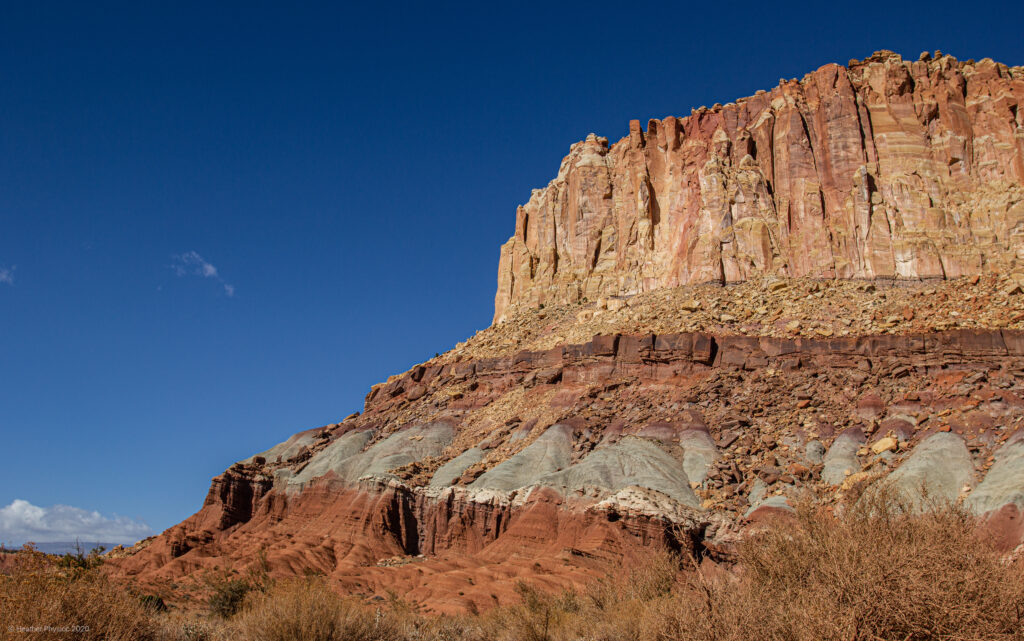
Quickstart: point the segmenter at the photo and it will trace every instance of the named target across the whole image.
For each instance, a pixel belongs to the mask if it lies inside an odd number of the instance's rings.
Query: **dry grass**
[[[954,506],[940,506],[923,514],[915,514],[888,496],[878,493],[867,496],[837,517],[808,505],[800,506],[793,526],[771,528],[748,541],[742,548],[739,577],[706,582],[697,575],[690,580],[690,590],[703,598],[678,600],[678,608],[663,611],[668,628],[659,639],[742,639],[754,633],[758,638],[788,640],[848,639],[853,640],[1012,639],[1024,636],[1024,578],[1018,565],[1008,563],[978,531],[974,517]]]
[[[640,560],[620,576],[601,581],[582,594],[540,595],[524,587],[522,604],[492,611],[465,626],[471,634],[443,638],[548,641],[592,640],[597,641],[745,641],[749,639],[789,641],[896,641],[1024,638],[1024,577],[1018,564],[1008,562],[979,531],[974,517],[954,506],[938,506],[924,514],[916,514],[888,496],[876,493],[834,514],[809,505],[801,506],[791,522],[771,527],[749,539],[740,550],[740,565],[734,570],[699,568],[691,561],[663,553]]]
[[[873,494],[835,513],[804,504],[790,522],[763,530],[741,546],[739,566],[733,569],[698,567],[692,560],[660,552],[630,562],[619,572],[581,592],[543,593],[520,583],[521,603],[463,617],[423,618],[398,605],[378,610],[334,593],[323,577],[279,581],[249,594],[241,611],[230,619],[183,619],[180,614],[149,611],[137,599],[91,570],[71,575],[30,554],[8,575],[0,577],[0,612],[14,612],[15,625],[63,625],[72,621],[91,627],[91,635],[59,638],[257,641],[742,641],[749,639],[788,641],[891,641],[1024,639],[1024,577],[1018,564],[1007,561],[979,532],[974,518],[956,507],[940,506],[924,514],[913,514],[888,498]],[[4,631],[5,638],[27,638]]]
[[[156,638],[159,627],[152,611],[141,600],[113,583],[97,570],[95,563],[75,564],[61,563],[39,552],[30,549],[17,553],[0,575],[0,640],[31,639],[38,641],[61,639],[121,641],[144,641]]]
[[[343,598],[330,589],[322,578],[307,578],[281,582],[265,593],[257,593],[232,623],[229,637],[253,641],[398,641],[406,637],[397,617],[378,614],[367,609],[360,603]]]

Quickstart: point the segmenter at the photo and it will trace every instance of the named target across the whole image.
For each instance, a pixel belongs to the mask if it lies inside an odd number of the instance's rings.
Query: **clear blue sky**
[[[158,532],[199,509],[211,478],[234,462],[306,428],[329,423],[359,409],[370,385],[444,350],[490,323],[499,246],[513,231],[515,207],[554,176],[569,145],[592,131],[616,141],[628,132],[628,120],[689,114],[691,107],[729,101],[814,69],[886,48],[914,57],[924,49],[1024,65],[1024,3],[819,3],[812,9],[775,3],[482,3],[458,6],[441,3],[335,3],[297,8],[293,4],[136,3],[6,3],[0,23],[0,449],[0,541],[15,538],[28,507],[62,505],[143,521]],[[45,509],[31,519],[57,518]]]

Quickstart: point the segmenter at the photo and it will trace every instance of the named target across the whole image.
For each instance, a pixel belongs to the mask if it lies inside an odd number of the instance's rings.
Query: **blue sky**
[[[592,131],[616,141],[628,132],[628,120],[689,114],[691,107],[729,101],[817,68],[887,48],[915,58],[922,49],[1024,65],[1023,3],[819,3],[814,9],[763,2],[716,4],[625,3],[393,4],[177,4],[6,3],[0,23],[0,363],[0,540],[137,537],[144,527],[160,531],[199,509],[211,478],[233,463],[302,429],[335,421],[360,408],[369,386],[441,352],[490,323],[499,246],[513,231],[515,207],[554,176],[568,146]]]

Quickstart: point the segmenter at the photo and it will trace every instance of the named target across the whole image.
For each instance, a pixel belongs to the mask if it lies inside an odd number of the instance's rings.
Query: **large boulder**
[[[857,458],[857,453],[864,442],[864,438],[859,431],[847,431],[837,436],[823,457],[823,466],[821,477],[823,481],[832,485],[841,485],[847,476],[860,471],[860,464]]]
[[[680,433],[678,442],[683,451],[683,468],[690,481],[696,483],[703,483],[711,466],[719,457],[718,449],[708,433],[703,430],[687,430]]]

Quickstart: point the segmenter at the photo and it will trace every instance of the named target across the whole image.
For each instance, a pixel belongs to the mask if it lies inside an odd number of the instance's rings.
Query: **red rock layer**
[[[668,521],[649,514],[623,518],[604,512],[574,508],[552,491],[535,491],[527,502],[513,509],[509,504],[462,501],[451,495],[433,499],[406,487],[366,486],[351,489],[322,482],[291,498],[273,493],[265,496],[251,520],[222,529],[210,529],[211,517],[237,506],[209,500],[200,512],[160,535],[138,554],[110,561],[114,572],[158,588],[169,580],[199,579],[204,571],[217,567],[246,568],[263,553],[274,576],[296,576],[313,571],[327,574],[344,593],[382,596],[393,590],[405,599],[439,612],[457,612],[515,601],[515,580],[522,579],[550,588],[578,587],[639,549],[651,546],[694,549],[702,525],[698,523],[693,532],[677,532]],[[252,477],[228,471],[213,483],[247,484]]]
[[[510,306],[630,295],[663,287],[706,282],[738,282],[764,273],[827,278],[949,278],[1011,267],[1024,253],[1024,67],[1009,68],[989,60],[960,62],[949,56],[909,62],[890,52],[880,52],[844,67],[831,63],[804,77],[727,105],[697,110],[689,117],[649,121],[646,132],[632,120],[629,135],[613,145],[594,135],[572,146],[555,179],[517,210],[515,234],[501,249],[494,319],[500,322]]]
[[[470,477],[443,491],[381,478],[345,486],[329,475],[293,494],[273,488],[266,461],[237,464],[214,480],[202,510],[126,558],[112,561],[113,571],[148,583],[196,577],[212,566],[245,567],[263,550],[274,574],[295,575],[311,570],[327,573],[345,592],[382,595],[391,589],[436,611],[458,611],[513,600],[515,579],[524,578],[548,588],[577,586],[644,548],[667,546],[727,558],[732,534],[743,522],[736,512],[684,509],[675,513],[604,505],[582,495],[564,496],[547,487],[505,496],[474,494]],[[364,414],[325,432],[325,443],[358,426],[356,421],[380,424],[413,406],[434,404],[452,384],[465,394],[449,401],[470,413],[500,397],[505,389],[558,392],[544,397],[567,406],[565,423],[576,424],[574,439],[583,456],[599,439],[614,439],[639,427],[709,431],[723,451],[734,442],[749,450],[767,446],[752,414],[744,414],[744,383],[712,393],[697,393],[699,382],[722,372],[737,376],[768,374],[773,397],[748,399],[753,407],[770,409],[795,403],[779,372],[792,374],[794,381],[833,381],[832,399],[802,395],[795,405],[816,412],[820,439],[847,428],[838,421],[849,420],[884,434],[886,403],[869,386],[864,394],[855,389],[868,378],[905,381],[903,396],[893,395],[891,424],[909,442],[941,428],[937,418],[925,423],[925,416],[943,417],[947,427],[971,439],[1012,431],[1005,419],[1009,404],[1021,405],[1015,381],[1024,376],[1024,332],[1004,330],[962,331],[917,335],[859,337],[828,340],[764,338],[697,334],[599,336],[587,343],[509,357],[416,368],[369,393]],[[664,416],[632,425],[613,418],[646,402],[652,396]],[[715,415],[708,402],[699,410],[683,408],[680,400],[696,394],[698,398],[727,397],[726,408],[739,419]],[[1020,540],[1014,512],[998,524],[1009,542]],[[998,381],[999,388],[962,387],[970,377]],[[769,478],[756,464],[741,470],[730,463],[735,473]],[[737,498],[738,490],[713,480],[707,497],[722,489]],[[277,466],[299,465],[316,453],[308,451]],[[915,427],[905,421],[908,414],[920,414],[923,423]],[[765,424],[779,425],[780,418],[768,414]]]
[[[963,366],[976,360],[1024,357],[1024,332],[1017,330],[954,330],[924,334],[863,336],[822,339],[762,337],[733,335],[721,336],[699,333],[596,336],[586,344],[561,346],[542,352],[525,351],[506,358],[488,358],[445,365],[419,366],[386,384],[375,386],[366,397],[366,410],[385,411],[410,400],[419,400],[430,384],[443,386],[455,381],[472,380],[486,385],[477,395],[484,396],[505,387],[538,382],[593,383],[616,376],[630,376],[649,381],[665,380],[713,368],[759,369],[771,366],[785,368],[859,368],[883,376],[898,370],[909,371],[914,368],[939,372],[949,365]]]

